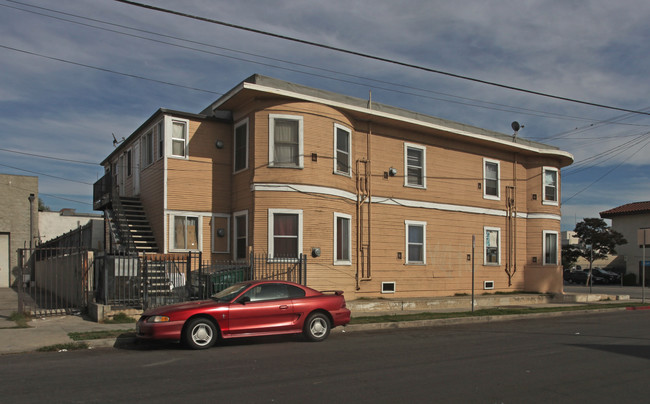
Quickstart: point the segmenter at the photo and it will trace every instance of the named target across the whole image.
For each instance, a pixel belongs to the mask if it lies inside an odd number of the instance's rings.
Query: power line
[[[24,155],[28,156],[48,159],[67,162],[82,164],[93,165],[97,167],[98,163],[89,162],[77,160],[68,159],[60,158],[39,154],[23,152],[15,150],[6,149],[4,148],[0,148],[0,151]]]
[[[0,166],[2,166],[17,170],[26,172],[39,175],[45,176],[58,179],[81,184],[88,185],[92,186],[94,184],[81,181],[69,179],[68,178],[60,177],[48,174],[38,172],[20,168],[0,163]]]
[[[182,85],[160,80],[148,78],[143,76],[136,75],[117,71],[81,63],[68,60],[45,55],[20,49],[0,44],[0,48],[2,48],[13,51],[43,58],[60,62],[96,70],[138,79],[154,82],[171,86],[209,93],[213,94],[222,95],[223,93],[192,87]]]
[[[315,42],[252,28],[217,20],[154,6],[127,0],[114,0],[114,1],[138,7],[170,14],[237,29],[298,43],[338,52],[387,63],[451,77],[519,92],[590,106],[644,115],[650,115],[650,112],[639,111],[565,97],[555,95],[508,85],[435,69],[359,52]]]
[[[191,40],[174,36],[136,28],[55,10],[43,7],[31,5],[12,0],[5,0],[10,2],[51,12],[65,15],[126,29],[199,45],[274,61],[345,76],[377,83],[389,85],[463,100],[481,103],[486,105],[480,105],[424,95],[390,88],[374,86],[375,88],[401,94],[469,106],[507,112],[516,112],[531,116],[550,117],[558,119],[567,119],[585,121],[598,122],[591,119],[550,112],[524,108],[445,93],[356,75],[346,73],[334,70],[266,56]],[[162,44],[227,58],[244,62],[327,79],[360,86],[366,86],[366,84],[280,66],[204,50],[163,41],[84,23],[7,5],[0,5],[6,7],[70,23]],[[488,107],[492,105],[497,107]]]

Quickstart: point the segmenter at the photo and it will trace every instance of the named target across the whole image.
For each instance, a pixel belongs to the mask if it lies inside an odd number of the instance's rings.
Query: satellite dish
[[[521,126],[517,121],[513,121],[511,124],[512,129],[516,132],[518,132],[521,127]]]

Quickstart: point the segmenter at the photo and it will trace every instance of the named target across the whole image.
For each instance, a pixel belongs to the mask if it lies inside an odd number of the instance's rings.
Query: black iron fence
[[[298,258],[269,258],[267,254],[250,255],[248,261],[235,261],[223,260],[219,261],[203,260],[200,253],[182,254],[100,255],[95,258],[95,286],[95,299],[98,303],[116,306],[135,307],[145,309],[162,305],[206,298],[238,282],[254,279],[272,279],[285,280],[306,284],[306,256],[302,255]]]

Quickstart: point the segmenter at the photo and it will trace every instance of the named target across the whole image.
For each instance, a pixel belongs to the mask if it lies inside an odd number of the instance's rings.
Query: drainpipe
[[[30,226],[29,233],[30,241],[29,243],[30,247],[30,251],[33,247],[33,203],[35,199],[35,194],[31,193],[28,198],[30,205]]]

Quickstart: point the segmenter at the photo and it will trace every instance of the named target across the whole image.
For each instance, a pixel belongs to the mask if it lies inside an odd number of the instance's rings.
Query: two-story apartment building
[[[320,289],[343,289],[350,297],[375,296],[388,292],[397,296],[442,296],[468,292],[472,287],[472,269],[478,290],[561,292],[562,286],[560,251],[560,169],[572,163],[572,155],[557,148],[364,100],[256,75],[242,82],[198,114],[160,109],[101,162],[106,171],[105,183],[113,186],[121,196],[139,198],[151,227],[150,250],[162,253],[201,251],[214,259],[246,259],[249,249],[276,257],[309,254],[308,285]],[[96,200],[96,210],[107,204]]]

